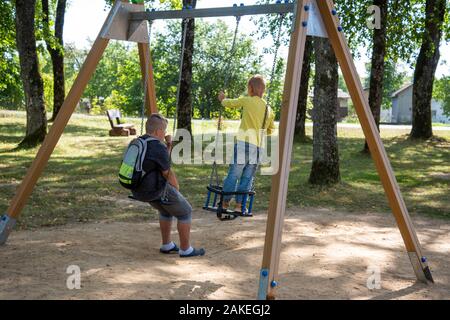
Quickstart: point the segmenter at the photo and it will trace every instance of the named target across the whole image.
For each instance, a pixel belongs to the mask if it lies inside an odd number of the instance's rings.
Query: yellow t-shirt
[[[275,115],[271,108],[269,106],[267,117],[265,124],[265,128],[262,128],[264,121],[265,112],[267,104],[265,100],[257,96],[249,97],[241,97],[237,99],[224,99],[222,102],[223,107],[228,108],[242,108],[243,112],[238,134],[237,139],[240,141],[248,142],[261,147],[262,142],[261,139],[261,130],[266,129],[268,135],[272,135],[275,129],[274,121]]]

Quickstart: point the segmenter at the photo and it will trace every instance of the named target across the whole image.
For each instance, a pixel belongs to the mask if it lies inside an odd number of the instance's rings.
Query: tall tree
[[[431,104],[435,74],[440,57],[440,45],[443,32],[444,21],[446,10],[446,0],[426,0],[426,14],[425,27],[423,32],[421,49],[418,57],[414,74],[413,97],[413,125],[410,137],[414,139],[427,139],[433,136],[432,124]]]
[[[405,85],[408,81],[412,81],[412,76],[410,80],[406,71],[401,69],[399,64],[394,61],[390,59],[385,61],[384,73],[383,86],[383,95],[382,108],[387,109],[392,108],[392,93],[398,90]],[[364,79],[364,87],[369,87],[370,83],[371,64],[367,62],[366,67],[368,77]]]
[[[296,119],[295,130],[295,134],[296,138],[300,141],[307,141],[306,130],[306,122],[307,108],[309,89],[309,83],[311,71],[311,66],[313,55],[313,42],[312,37],[308,36],[306,41],[305,48],[300,86],[298,106]]]
[[[183,21],[182,28],[182,32],[183,36],[182,41],[184,41],[185,47],[182,66],[182,74],[180,84],[180,97],[178,105],[178,123],[177,128],[181,129],[185,129],[192,133],[191,121],[192,115],[192,80],[193,58],[194,50],[195,28],[195,19],[188,19],[187,21]],[[198,0],[183,0],[183,6],[195,8]],[[185,34],[186,39],[183,38]],[[185,28],[187,29],[185,33]]]
[[[49,52],[52,60],[53,76],[53,112],[51,121],[53,121],[61,108],[65,98],[65,88],[64,65],[64,51],[63,36],[64,20],[66,5],[66,0],[58,0],[56,10],[54,26],[54,33],[51,32],[50,27],[50,18],[51,16],[49,8],[49,0],[42,0],[43,22],[44,36],[48,52]]]
[[[20,146],[25,147],[35,146],[44,140],[47,130],[47,125],[46,112],[44,102],[44,94],[43,81],[39,72],[38,58],[36,49],[35,26],[35,10],[36,0],[16,0],[15,4],[16,12],[16,41],[19,54],[21,72],[21,76],[25,93],[26,109],[27,113],[26,136],[20,144]]]
[[[313,185],[328,185],[340,182],[339,156],[337,140],[338,96],[338,84],[339,80],[338,65],[334,52],[328,39],[324,38],[316,38],[314,41],[314,49],[316,61],[316,66],[314,86],[313,131],[313,161],[309,181]]]
[[[378,129],[380,131],[380,126],[381,108],[383,100],[383,91],[385,63],[385,59],[387,52],[387,30],[388,12],[389,0],[374,0],[373,5],[377,6],[380,10],[380,28],[375,28],[373,34],[373,43],[371,65],[370,81],[369,102],[370,108]],[[369,147],[366,140],[363,152],[369,153]]]

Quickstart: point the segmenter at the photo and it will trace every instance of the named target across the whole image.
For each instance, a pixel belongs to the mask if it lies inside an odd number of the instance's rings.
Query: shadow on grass
[[[142,217],[141,207],[133,205],[124,209],[125,213],[120,210],[124,204],[121,200],[127,198],[129,192],[118,185],[117,172],[125,146],[115,146],[117,140],[106,139],[92,141],[80,147],[99,151],[93,157],[59,154],[51,158],[25,211],[23,225],[40,225],[41,221],[46,225],[58,224],[78,219],[97,220],[107,218]],[[339,142],[340,146],[341,170],[342,183],[327,188],[315,187],[308,184],[312,155],[312,144],[295,144],[294,148],[288,196],[288,205],[300,207],[327,207],[351,212],[362,211],[371,211],[390,212],[386,197],[372,159],[360,153],[364,143],[363,138],[341,138]],[[449,218],[449,200],[446,194],[450,181],[446,181],[429,174],[436,166],[448,166],[450,153],[444,141],[437,145],[425,143],[413,143],[402,137],[386,140],[386,148],[391,160],[408,208],[412,212],[424,213],[429,215]],[[14,152],[2,150],[0,156],[2,167],[0,173],[0,211],[4,210],[14,193],[17,182],[21,181],[37,150]],[[174,165],[181,185],[182,192],[195,207],[201,207],[205,199],[211,171],[211,165]],[[259,175],[256,180],[255,210],[267,210],[270,196],[272,177]],[[80,125],[69,125],[68,130],[70,135],[89,134],[100,135],[104,129],[87,127]],[[17,126],[11,124],[6,127],[0,126],[0,141],[10,139],[4,135]],[[219,175],[223,180],[228,169],[228,165],[219,165]],[[428,190],[426,194],[417,197],[417,188]]]

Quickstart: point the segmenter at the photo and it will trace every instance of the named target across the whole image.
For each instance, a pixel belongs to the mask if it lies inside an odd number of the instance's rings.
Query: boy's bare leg
[[[191,224],[189,223],[182,223],[178,222],[177,227],[179,235],[180,241],[180,249],[184,251],[188,250],[190,247],[190,232]]]
[[[223,209],[228,209],[230,205],[230,201],[225,201],[224,199],[222,206]]]
[[[162,238],[163,245],[165,244],[169,244],[171,241],[171,231],[172,221],[170,221],[160,220],[160,227]]]
[[[238,202],[237,202],[235,207],[235,211],[240,212],[242,211],[242,204]]]

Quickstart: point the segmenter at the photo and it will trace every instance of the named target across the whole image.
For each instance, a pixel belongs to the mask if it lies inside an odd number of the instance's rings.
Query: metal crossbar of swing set
[[[234,16],[258,15],[271,14],[280,14],[293,13],[295,8],[295,3],[278,3],[276,4],[260,5],[242,6],[244,5],[239,6],[215,8],[195,9],[172,10],[164,11],[154,11],[147,9],[147,12],[134,12],[130,13],[129,20],[132,21],[138,21],[147,20],[151,21],[155,20],[197,18],[219,17]]]

